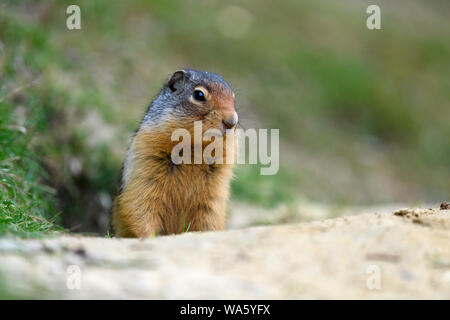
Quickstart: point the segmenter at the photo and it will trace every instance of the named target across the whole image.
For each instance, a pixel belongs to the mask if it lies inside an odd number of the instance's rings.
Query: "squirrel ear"
[[[172,90],[170,91],[175,91],[181,88],[184,82],[186,74],[186,71],[182,70],[178,70],[174,72],[168,81],[168,87]]]

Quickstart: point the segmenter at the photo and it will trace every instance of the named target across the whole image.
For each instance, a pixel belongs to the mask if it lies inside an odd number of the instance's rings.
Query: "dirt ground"
[[[450,210],[433,210],[416,209],[385,213],[364,214],[296,224],[245,228],[220,232],[190,233],[144,240],[67,236],[34,240],[0,239],[0,275],[5,296],[38,298],[97,299],[128,299],[132,298],[169,299],[329,299],[392,299],[401,298],[450,299]]]

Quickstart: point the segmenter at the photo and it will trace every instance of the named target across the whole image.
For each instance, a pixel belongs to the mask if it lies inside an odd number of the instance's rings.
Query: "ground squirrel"
[[[227,155],[236,158],[236,136],[228,134],[236,129],[238,118],[234,103],[234,93],[229,84],[220,76],[214,73],[185,69],[173,73],[156,98],[149,106],[131,142],[123,166],[120,191],[114,202],[113,211],[113,226],[117,237],[150,237],[158,234],[162,235],[180,233],[187,230],[194,231],[220,230],[225,228],[226,208],[233,165],[228,163],[176,164],[172,161],[171,152],[178,141],[172,141],[172,132],[178,128],[184,128],[194,135],[194,121],[201,121],[203,133],[210,128],[220,130],[224,147],[227,138],[233,142],[232,148],[223,148],[223,157]],[[206,146],[206,141],[201,141],[202,149]],[[194,149],[194,143],[188,147]]]

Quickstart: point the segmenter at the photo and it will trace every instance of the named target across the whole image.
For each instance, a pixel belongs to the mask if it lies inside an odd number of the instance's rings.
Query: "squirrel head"
[[[152,126],[164,124],[167,121],[175,122],[178,127],[188,127],[195,121],[202,121],[206,127],[219,129],[223,131],[227,129],[232,129],[236,127],[238,120],[238,116],[235,109],[234,98],[234,93],[230,86],[220,75],[209,72],[187,69],[183,69],[174,72],[165,83],[159,94],[150,106],[143,120],[143,124]]]

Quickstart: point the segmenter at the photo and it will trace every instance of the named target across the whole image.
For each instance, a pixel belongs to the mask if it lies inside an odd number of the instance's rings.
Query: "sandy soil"
[[[0,274],[3,279],[3,290],[20,297],[77,299],[126,298],[250,299],[345,298],[369,299],[394,298],[450,298],[450,210],[430,210],[417,209],[378,214],[363,214],[319,221],[287,225],[255,227],[221,232],[194,233],[143,240],[114,239],[68,236],[37,240],[0,239]]]

